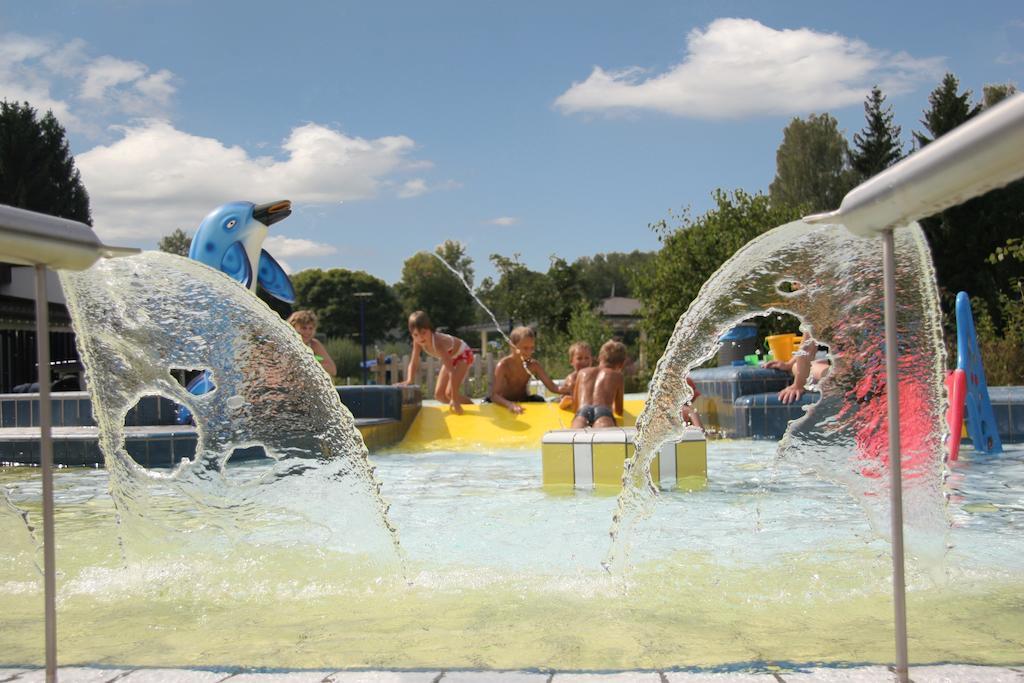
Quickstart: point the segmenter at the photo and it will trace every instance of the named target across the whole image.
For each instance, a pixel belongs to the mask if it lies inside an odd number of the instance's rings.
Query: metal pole
[[[897,323],[896,314],[894,234],[892,228],[882,232],[883,252],[884,305],[887,398],[888,408],[891,525],[896,659],[896,674],[899,681],[905,683],[909,681],[904,563],[902,488],[900,430]]]
[[[368,376],[365,327],[365,297],[360,297],[360,331],[362,350],[362,381],[363,385],[367,385],[368,381]]]
[[[43,538],[44,550],[44,594],[46,681],[50,683],[56,682],[57,672],[56,641],[54,521],[53,478],[52,412],[50,394],[50,367],[48,303],[45,265],[35,265],[37,353],[40,415],[40,460],[42,473]]]

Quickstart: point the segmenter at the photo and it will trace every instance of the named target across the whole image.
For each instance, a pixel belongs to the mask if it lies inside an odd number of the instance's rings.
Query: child
[[[461,394],[460,388],[474,360],[474,353],[463,340],[448,334],[435,332],[427,314],[422,311],[414,311],[408,319],[408,328],[413,341],[413,347],[404,385],[412,383],[418,369],[420,352],[423,351],[441,360],[442,366],[438,374],[435,390],[435,400],[448,403],[452,411],[457,414],[463,414],[462,404],[473,404],[472,400]]]
[[[310,348],[316,359],[331,377],[335,376],[337,372],[336,365],[324,346],[315,336],[318,320],[314,312],[310,310],[301,310],[291,314],[287,321],[299,334],[304,344]]]
[[[569,347],[569,355],[570,363],[573,369],[559,388],[560,393],[565,394],[560,401],[560,408],[571,411],[575,408],[572,397],[574,384],[579,371],[592,366],[593,362],[592,349],[588,343],[581,341],[577,341]]]
[[[703,430],[702,422],[698,413],[692,406],[692,401],[701,395],[691,379],[687,376],[686,381],[693,393],[690,402],[688,402],[682,407],[681,414],[682,419],[687,423]]]
[[[536,346],[535,334],[531,328],[522,326],[513,329],[509,336],[512,346],[509,354],[498,361],[495,370],[493,388],[489,398],[492,402],[503,406],[515,414],[521,414],[523,409],[517,402],[521,401],[532,402],[544,402],[544,397],[528,394],[528,386],[531,376],[541,380],[545,386],[554,393],[559,393],[559,389],[550,378],[533,356]]]
[[[626,361],[626,348],[621,342],[609,341],[600,347],[598,367],[584,368],[577,375],[574,393],[574,400],[579,407],[571,426],[575,429],[592,426],[596,428],[616,427],[614,414],[622,415],[624,399],[624,376],[622,370]]]

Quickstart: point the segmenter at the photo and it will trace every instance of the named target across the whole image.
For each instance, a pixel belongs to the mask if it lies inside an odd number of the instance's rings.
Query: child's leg
[[[452,373],[449,375],[450,401],[462,404],[470,404],[474,402],[462,394],[461,389],[463,383],[470,369],[469,364],[465,362],[459,362],[454,365]]]
[[[684,420],[696,427],[703,428],[699,415],[695,409],[688,405],[687,405],[682,408],[681,414]]]
[[[450,373],[447,366],[442,366],[438,374],[435,389],[435,399],[440,402],[448,403],[450,400]]]
[[[614,417],[603,416],[596,419],[593,424],[593,428],[604,428],[615,427],[616,423]]]

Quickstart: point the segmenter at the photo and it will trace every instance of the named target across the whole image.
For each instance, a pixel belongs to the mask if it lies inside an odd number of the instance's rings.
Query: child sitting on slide
[[[441,360],[442,366],[438,374],[435,390],[435,399],[448,404],[455,414],[463,414],[462,404],[473,404],[471,399],[461,394],[460,388],[474,360],[473,352],[463,340],[448,334],[436,332],[427,314],[423,311],[415,311],[409,317],[408,328],[413,341],[413,346],[405,381],[400,384],[411,384],[414,380],[419,366],[420,352],[425,352]]]
[[[524,410],[517,402],[545,402],[543,397],[529,394],[528,387],[531,375],[542,381],[546,388],[554,393],[561,393],[558,388],[533,356],[536,346],[535,332],[530,328],[523,326],[513,329],[509,336],[512,346],[508,355],[499,360],[495,369],[493,388],[489,398],[491,402],[501,405],[515,414],[521,414]]]
[[[565,394],[560,401],[560,406],[563,410],[576,411],[572,395],[575,382],[580,370],[593,366],[593,354],[590,345],[583,341],[578,341],[569,346],[569,359],[573,370],[559,387],[559,392]]]

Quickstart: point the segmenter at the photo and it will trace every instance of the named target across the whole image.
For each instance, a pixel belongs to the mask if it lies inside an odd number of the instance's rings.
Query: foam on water
[[[619,562],[629,551],[628,529],[648,511],[657,492],[650,482],[650,463],[659,446],[681,429],[680,408],[693,394],[684,380],[688,372],[713,356],[719,347],[717,340],[735,324],[761,313],[785,312],[801,317],[803,330],[830,348],[832,368],[821,384],[821,400],[807,410],[807,416],[791,427],[779,447],[779,455],[811,467],[823,478],[843,484],[867,512],[877,534],[889,536],[888,443],[883,314],[882,241],[856,237],[838,225],[809,225],[798,220],[760,235],[734,254],[706,283],[678,322],[655,372],[645,409],[637,421],[636,456],[628,465],[612,536],[625,544],[613,545],[608,564]],[[915,224],[895,231],[898,342],[900,359],[901,436],[905,518],[909,547],[936,560],[942,556],[947,521],[942,487],[945,427],[944,360],[936,282],[928,248],[920,228]],[[789,293],[780,286],[789,281],[801,286]]]

